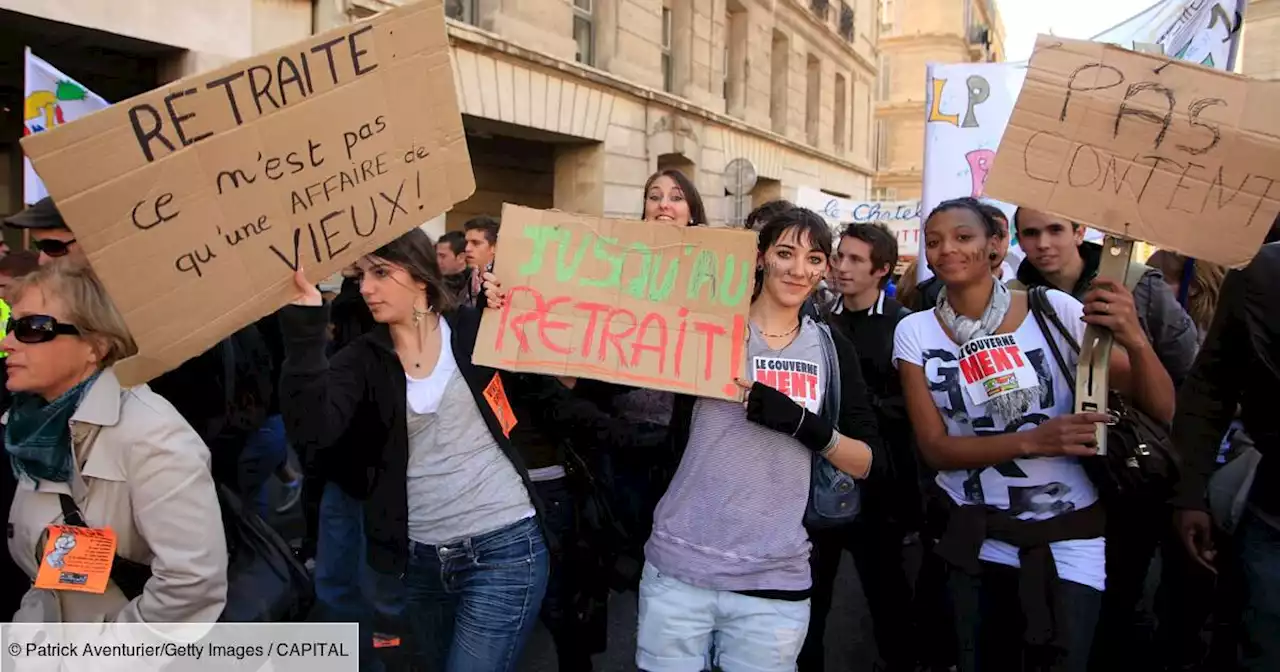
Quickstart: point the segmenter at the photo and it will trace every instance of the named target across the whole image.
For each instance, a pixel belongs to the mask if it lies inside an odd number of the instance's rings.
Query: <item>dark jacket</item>
[[[385,325],[379,325],[329,358],[326,353],[329,306],[319,307],[286,306],[279,312],[286,353],[280,385],[281,407],[290,441],[301,451],[323,454],[330,451],[328,477],[353,496],[364,500],[364,522],[369,564],[383,573],[403,573],[409,549],[408,536],[407,466],[409,453],[405,374]],[[604,446],[626,446],[630,438],[629,428],[602,415],[584,401],[576,400],[555,378],[510,374],[471,363],[480,323],[480,310],[464,309],[445,316],[453,334],[450,345],[460,371],[493,438],[523,479],[530,498],[541,516],[541,504],[519,453],[514,449],[484,391],[497,377],[511,400],[539,410],[538,421],[557,438],[581,440],[588,435]],[[548,535],[549,546],[557,542]]]
[[[1280,242],[1264,245],[1247,268],[1229,273],[1222,286],[1219,303],[1204,344],[1184,385],[1179,390],[1172,434],[1175,446],[1184,460],[1183,478],[1174,504],[1182,508],[1205,510],[1204,485],[1213,469],[1221,442],[1239,406],[1243,427],[1262,455],[1249,501],[1265,512],[1280,515],[1280,461],[1267,455],[1280,446],[1280,338]]]
[[[912,311],[882,293],[880,299],[869,310],[847,311],[840,301],[827,318],[834,330],[849,340],[857,354],[861,371],[889,461],[888,477],[878,484],[868,483],[868,499],[875,502],[868,507],[873,512],[897,519],[912,529],[917,529],[920,523],[922,495],[919,486],[917,457],[900,378],[892,360],[895,333],[898,323]]]
[[[1138,319],[1155,352],[1177,386],[1185,379],[1195,359],[1198,346],[1198,332],[1191,318],[1177,301],[1176,297],[1165,282],[1160,271],[1139,263],[1131,263],[1129,274]],[[1102,245],[1085,241],[1078,248],[1084,264],[1082,274],[1069,294],[1081,301],[1098,273],[1102,255]],[[1008,283],[1009,289],[1024,289],[1036,286],[1044,286],[1060,289],[1050,284],[1028,259],[1019,264],[1016,282]],[[1141,274],[1135,285],[1131,278],[1139,274]]]

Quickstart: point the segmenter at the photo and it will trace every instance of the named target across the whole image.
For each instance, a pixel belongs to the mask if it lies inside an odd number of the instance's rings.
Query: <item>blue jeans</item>
[[[408,570],[405,579],[408,596],[408,611],[416,653],[424,669],[439,672],[513,672],[539,614],[548,581],[549,556],[536,518],[529,518],[493,532],[437,546],[412,542]]]
[[[372,639],[374,628],[375,615],[394,622],[403,619],[405,592],[398,578],[377,572],[367,565],[362,502],[350,496],[334,483],[327,483],[321,500],[315,571],[316,604],[314,618],[323,622],[359,623],[360,627],[360,668],[362,672],[381,672],[383,665],[375,656]]]
[[[1245,513],[1236,536],[1246,595],[1242,617],[1242,669],[1274,672],[1280,669],[1280,531],[1250,513]]]
[[[266,484],[275,472],[288,458],[287,443],[282,415],[275,415],[267,418],[263,425],[248,438],[238,460],[238,484],[242,498],[248,504],[265,520],[268,516],[268,501]]]

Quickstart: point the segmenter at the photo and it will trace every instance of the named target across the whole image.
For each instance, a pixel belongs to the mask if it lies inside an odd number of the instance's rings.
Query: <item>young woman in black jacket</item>
[[[335,453],[329,457],[346,465],[341,474],[343,490],[363,499],[368,563],[377,571],[403,577],[414,649],[425,669],[513,671],[536,618],[547,582],[548,550],[536,511],[540,506],[520,457],[507,439],[514,421],[507,393],[527,395],[530,404],[555,416],[568,392],[551,378],[511,375],[471,364],[481,313],[474,309],[454,310],[454,298],[443,285],[429,236],[416,229],[359,260],[360,291],[378,326],[329,358],[325,348],[330,309],[300,271],[295,277],[300,297],[280,312],[286,350],[281,383],[281,403],[291,440],[302,450]],[[599,429],[589,423],[569,423],[558,417],[560,429]],[[603,440],[625,442],[627,438],[603,436]]]

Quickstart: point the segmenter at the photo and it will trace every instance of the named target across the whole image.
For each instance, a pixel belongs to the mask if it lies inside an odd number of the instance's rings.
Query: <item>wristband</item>
[[[818,454],[825,458],[829,456],[835,449],[839,442],[841,436],[838,431],[833,430],[830,439],[827,444]]]

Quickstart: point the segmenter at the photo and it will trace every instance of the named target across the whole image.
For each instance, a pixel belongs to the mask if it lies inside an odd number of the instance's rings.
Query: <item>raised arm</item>
[[[366,387],[365,370],[358,358],[360,351],[357,347],[346,347],[330,361],[326,352],[330,306],[323,303],[320,293],[302,277],[299,270],[300,298],[292,304],[281,309],[279,315],[285,352],[279,389],[279,400],[288,438],[299,451],[317,451],[330,447],[346,432]]]

